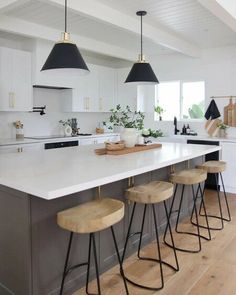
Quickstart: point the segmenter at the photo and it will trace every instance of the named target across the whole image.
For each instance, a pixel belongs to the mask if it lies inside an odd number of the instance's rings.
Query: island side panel
[[[24,193],[0,186],[0,254],[0,295],[7,295],[14,294],[21,295],[32,294],[31,273],[31,241],[30,218],[30,204],[28,196]]]
[[[95,189],[85,191],[48,201],[43,199],[32,196],[30,197],[32,214],[31,213],[32,239],[33,283],[33,295],[52,294],[58,295],[66,254],[69,238],[69,232],[61,228],[57,224],[56,213],[96,198],[96,193]],[[78,235],[75,234],[74,237],[70,260],[70,264],[76,264],[84,262],[87,260],[88,238],[88,234]],[[71,273],[65,283],[65,289],[64,294],[70,294],[84,283],[86,268],[85,266]]]
[[[18,288],[16,294],[19,295],[54,295],[58,294],[65,258],[68,243],[69,233],[57,226],[56,219],[57,212],[91,200],[97,197],[97,189],[91,189],[82,192],[48,201],[34,196],[30,196],[22,193],[11,190],[2,190],[1,197],[1,228],[5,227],[4,234],[7,238],[7,243],[12,243],[12,238],[9,234],[14,233],[14,237],[21,238],[20,242],[10,248],[13,259],[10,258],[9,273],[14,274],[10,280],[2,269],[0,273],[2,281],[12,288]],[[101,273],[116,263],[116,259],[110,233],[108,230],[96,235]],[[75,264],[87,261],[88,239],[88,235],[76,235],[72,249],[71,264]],[[127,178],[120,181],[102,186],[101,193],[102,197],[113,197],[124,201],[124,192],[127,187]],[[66,282],[64,295],[68,295],[85,284],[85,278],[86,268],[82,268],[72,273]],[[135,177],[135,185],[143,183],[147,183],[152,180],[168,180],[170,169],[168,167],[146,173]],[[120,223],[115,226],[120,252],[123,249],[124,241],[132,206],[126,203],[126,214],[124,219]],[[154,235],[153,221],[149,210],[148,212],[144,235],[144,244],[153,239]],[[157,211],[159,225],[165,226],[164,211],[163,206],[158,206]],[[127,256],[131,254],[137,247],[137,237],[135,237],[129,245]],[[134,223],[134,230],[138,229],[141,219],[142,208],[140,207]],[[184,213],[188,212],[192,202],[191,198],[186,198],[184,205]],[[186,167],[186,163],[181,163],[176,165],[176,170],[180,170]],[[3,258],[4,265],[8,265],[9,253],[7,253],[7,257]],[[20,269],[13,264],[15,256],[18,264],[20,262]],[[6,228],[4,224],[9,217],[10,219],[9,226]],[[8,248],[4,243],[4,239],[2,238],[4,252]],[[14,280],[18,275],[22,280]],[[93,278],[94,273],[92,269],[91,278]],[[18,281],[20,281],[20,288]]]

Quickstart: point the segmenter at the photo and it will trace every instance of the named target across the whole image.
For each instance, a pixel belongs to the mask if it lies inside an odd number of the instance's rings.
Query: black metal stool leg
[[[178,227],[180,214],[182,205],[183,198],[185,187],[185,185],[183,185],[182,190],[181,197],[179,205],[177,218],[176,220],[175,231],[178,233],[182,233],[178,231]]]
[[[164,201],[164,205],[166,216],[167,221],[167,225],[166,230],[168,226],[170,234],[170,235],[173,248],[173,250],[175,258],[176,266],[175,270],[178,271],[179,271],[179,266],[176,250],[174,241],[172,231],[170,222],[168,213],[166,203],[166,201]]]
[[[92,235],[90,232],[89,237],[89,242],[88,257],[88,263],[87,270],[86,285],[86,293],[89,294],[88,287],[89,282],[90,268],[91,252],[91,243]]]
[[[111,226],[111,230],[114,243],[117,256],[118,261],[120,266],[120,271],[124,284],[126,292],[127,295],[129,295],[129,293],[126,280],[124,274],[123,268],[121,260],[119,253],[119,251],[115,235],[114,231],[113,226]]]
[[[206,227],[199,225],[199,227],[204,228],[206,228],[208,230],[208,234],[209,238],[207,238],[203,237],[207,240],[211,240],[211,233],[209,223],[208,217],[205,204],[204,198],[204,194],[200,185],[199,183],[199,185],[201,196],[201,203],[203,207],[204,211],[205,218],[206,222]]]
[[[161,281],[161,287],[158,289],[162,289],[164,286],[163,270],[162,265],[162,261],[160,248],[159,237],[158,231],[157,220],[156,215],[155,208],[154,204],[152,204],[152,208],[153,212],[154,220],[155,231],[157,244],[158,255],[159,259],[158,257],[160,267]]]
[[[224,182],[223,179],[222,173],[218,173],[220,174],[221,182],[223,187],[223,191],[226,204],[228,216],[228,218],[222,218],[226,221],[231,221],[231,216],[229,207],[226,193],[225,188]]]
[[[225,188],[222,175],[223,174],[219,173],[221,178],[221,182],[223,187],[223,191],[226,205],[228,216],[230,218],[227,218],[223,217],[223,214],[221,202],[219,188],[218,184],[217,173],[214,174],[214,175],[216,187],[217,187],[217,194],[218,202],[219,206],[220,216],[213,215],[207,214],[207,217],[210,218],[215,218],[221,220],[221,226],[219,227],[213,227],[209,226],[209,229],[212,230],[222,230],[224,227],[224,221],[231,221],[231,219],[229,207],[227,199],[227,194],[226,196]],[[199,212],[199,215],[204,216],[206,215],[206,213],[202,214],[201,212],[202,204],[201,204]],[[203,193],[204,195],[204,192]]]
[[[96,275],[97,285],[98,291],[98,295],[101,295],[100,281],[99,276],[98,262],[97,257],[96,245],[94,233],[91,234],[91,235],[93,246],[94,259],[95,265]]]
[[[178,184],[176,184],[174,194],[172,198],[172,200],[169,213],[168,215],[168,219],[170,223],[171,221],[170,222],[171,218],[173,207],[175,200],[176,195],[178,186]],[[167,231],[168,227],[168,224],[165,229],[163,239],[165,243]]]
[[[200,185],[199,183],[196,194],[196,199],[195,200],[197,201],[199,191],[200,187]],[[194,212],[194,207],[192,209],[191,216],[190,219],[192,224]],[[202,200],[201,200],[200,205],[199,216],[200,214],[202,204]]]
[[[138,247],[139,254],[138,258],[141,260],[152,261],[158,263],[160,267],[161,279],[161,286],[159,287],[151,287],[139,284],[128,278],[125,274],[126,273],[122,273],[123,270],[121,268],[121,275],[123,274],[126,281],[138,287],[149,290],[156,291],[157,291],[163,288],[164,284],[164,279],[162,266],[164,265],[170,268],[175,271],[179,270],[178,269],[178,261],[177,264],[177,268],[176,268],[170,264],[164,261],[162,261],[161,256],[159,238],[158,232],[157,221],[154,204],[151,205],[152,207],[153,214],[154,218],[154,222],[156,237],[157,243],[158,257],[160,258],[156,259],[148,257],[141,257],[140,252],[141,246],[144,226],[146,213],[147,204],[145,204],[143,215],[142,223],[141,227],[141,231],[133,234],[130,234],[131,227],[133,219],[135,207],[134,203],[133,210],[131,215],[131,219],[130,221],[124,249],[122,258],[121,263],[122,265],[125,256],[128,239],[135,234],[140,234],[139,246]],[[166,213],[168,217],[168,215],[167,208],[166,209]],[[177,255],[176,258],[177,260]]]
[[[215,181],[217,189],[217,194],[219,205],[220,212],[221,226],[222,230],[224,227],[223,214],[222,209],[220,195],[218,183],[217,174],[213,174],[215,175]]]
[[[203,216],[205,217],[206,225],[207,226],[198,224],[198,227],[206,229],[208,232],[208,237],[206,237],[202,235],[200,235],[200,237],[208,241],[212,240],[211,239],[211,235],[209,223],[204,199],[204,195],[200,184],[199,183],[195,199],[195,206],[198,197],[198,193],[200,190],[200,196],[201,198],[200,207],[201,205],[204,211],[204,214],[201,214],[201,216]],[[193,215],[195,210],[194,209],[194,205],[193,207],[190,220],[193,225],[196,226],[197,226],[197,223],[193,221]],[[200,209],[201,211],[201,208]],[[199,213],[198,214],[200,215]]]
[[[64,294],[63,293],[64,283],[67,271],[67,269],[70,253],[72,242],[73,236],[73,232],[71,232],[70,235],[68,247],[67,252],[64,268],[62,280],[61,285],[60,291],[60,295]]]
[[[142,240],[144,226],[146,213],[147,204],[146,203],[144,207],[143,216],[141,230],[139,242],[138,249],[138,258],[142,258],[140,256],[140,252]]]
[[[124,260],[127,247],[129,238],[130,237],[130,233],[133,220],[135,210],[136,206],[136,202],[135,204],[134,202],[132,211],[131,216],[131,218],[129,223],[128,230],[126,238],[123,252],[121,260],[122,263],[122,265]]]
[[[192,186],[192,193],[194,204],[194,208],[196,220],[197,226],[197,232],[199,244],[199,250],[198,252],[202,251],[201,250],[201,241],[200,230],[199,226],[198,215],[197,208],[195,200],[194,188],[192,184],[191,188]]]
[[[192,253],[199,253],[201,250],[201,238],[199,226],[197,213],[196,209],[196,202],[197,194],[195,198],[195,196],[193,186],[192,186],[193,204],[193,209],[195,213],[196,217],[197,225],[197,233],[187,232],[178,230],[179,218],[181,210],[185,186],[183,185],[180,201],[177,218],[175,228],[176,233],[180,234],[184,234],[196,236],[198,237],[198,242],[199,246],[197,250],[193,250],[181,248],[174,246],[165,240],[165,234],[164,237],[164,243],[173,249],[183,252]],[[172,212],[170,211],[169,217],[170,217]]]

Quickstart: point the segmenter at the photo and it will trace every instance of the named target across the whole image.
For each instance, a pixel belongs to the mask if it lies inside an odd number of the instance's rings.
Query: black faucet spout
[[[174,126],[175,126],[174,130],[174,134],[177,135],[179,131],[179,129],[177,127],[177,117],[174,117]]]

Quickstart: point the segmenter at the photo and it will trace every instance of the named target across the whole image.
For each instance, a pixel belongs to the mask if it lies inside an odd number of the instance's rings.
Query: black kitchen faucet
[[[177,119],[178,118],[174,117],[174,123],[175,129],[174,130],[174,134],[177,135],[179,131],[177,127]]]

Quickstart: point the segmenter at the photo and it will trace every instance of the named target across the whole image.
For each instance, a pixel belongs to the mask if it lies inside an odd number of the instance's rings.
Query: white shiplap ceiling
[[[148,12],[149,16],[146,21],[157,26],[160,25],[190,41],[202,48],[217,47],[236,44],[236,34],[228,27],[200,4],[197,0],[98,0],[101,2],[130,15],[134,15],[136,11],[144,9]]]
[[[124,47],[133,51],[139,52],[140,42],[140,36],[123,30],[113,26],[110,26],[104,23],[82,16],[75,12],[69,10],[68,23],[68,30],[73,34],[84,36],[118,46]],[[19,7],[11,9],[6,12],[6,15],[26,20],[35,23],[54,28],[63,31],[64,29],[64,12],[62,8],[48,4],[47,3],[34,0],[35,1],[28,2]],[[173,51],[155,43],[145,38],[145,43],[144,47],[146,55],[156,55],[173,53]]]
[[[155,33],[144,38],[144,51],[147,56],[154,55],[169,54],[175,52],[176,48],[178,52],[192,52],[191,45],[197,49],[201,48],[218,47],[236,44],[236,33],[204,7],[200,4],[198,0],[94,0],[94,2],[90,0],[73,0],[73,3],[78,3],[90,5],[97,3],[113,8],[117,11],[122,12],[124,18],[131,16],[139,21],[139,19],[135,14],[137,10],[145,10],[149,13],[144,19],[144,23],[149,24],[153,29],[161,30],[160,37],[167,32],[167,44],[163,38],[161,43],[159,37],[153,38]],[[140,42],[138,31],[130,30],[124,27],[105,21],[101,18],[97,17],[99,13],[94,18],[79,11],[69,9],[68,22],[68,29],[73,35],[83,36],[95,40],[103,42],[104,44],[116,46],[117,49],[122,48],[126,49],[138,54],[139,50]],[[64,29],[64,12],[62,0],[16,0],[18,6],[10,6],[2,12],[7,16],[33,23],[46,27],[63,31]],[[181,48],[181,44],[185,42],[185,49]],[[177,46],[172,46],[177,39]],[[55,40],[60,37],[55,35]],[[62,5],[55,5],[56,2]],[[127,22],[129,27],[130,22]],[[92,51],[92,48],[87,49]]]

